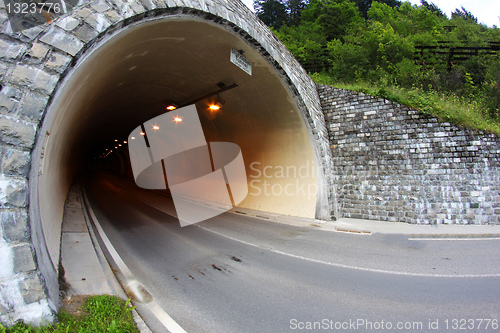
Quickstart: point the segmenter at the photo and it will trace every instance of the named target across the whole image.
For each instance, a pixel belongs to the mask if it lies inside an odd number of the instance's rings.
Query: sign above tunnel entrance
[[[250,62],[241,54],[236,50],[235,49],[231,49],[230,56],[230,61],[241,69],[245,72],[250,75],[252,75],[252,66]]]

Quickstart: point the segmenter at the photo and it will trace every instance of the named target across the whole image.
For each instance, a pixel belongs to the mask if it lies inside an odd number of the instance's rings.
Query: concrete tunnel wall
[[[82,152],[104,148],[94,144],[125,137],[133,127],[163,112],[168,100],[182,103],[217,89],[216,83],[237,83],[239,87],[220,94],[227,101],[220,115],[206,114],[204,101],[197,104],[207,141],[230,141],[238,144],[242,149],[248,173],[258,180],[258,169],[265,179],[262,167],[269,166],[271,174],[280,166],[306,167],[310,171],[314,162],[318,170],[305,181],[317,185],[317,190],[300,211],[286,210],[294,205],[293,199],[287,205],[257,196],[242,203],[245,207],[327,219],[335,212],[328,136],[315,85],[293,57],[262,22],[239,1],[115,1],[111,0],[83,4],[51,24],[13,33],[4,18],[0,38],[0,71],[2,75],[0,97],[0,130],[1,160],[0,191],[2,223],[0,243],[0,321],[7,324],[19,319],[37,322],[47,317],[59,307],[57,273],[63,205],[69,186],[86,163]],[[169,46],[180,52],[184,41],[205,42],[204,47],[176,59],[205,64],[206,76],[200,74],[201,65],[175,67],[168,60],[158,72],[152,66],[161,51],[165,57],[176,53],[157,41],[172,40]],[[229,62],[229,46],[242,51],[255,67],[252,78]],[[157,32],[156,42],[148,46],[157,52],[150,52],[139,44],[134,51],[134,42],[146,41]],[[220,69],[206,61],[224,56],[228,62]],[[206,41],[196,34],[200,29],[214,37]],[[146,57],[154,57],[135,66],[133,60]],[[129,83],[139,81],[143,84],[134,86]],[[2,7],[0,18],[7,15]],[[283,181],[274,174],[274,181]],[[246,122],[238,124],[243,115]],[[252,140],[246,135],[254,132]],[[126,120],[121,127],[115,125]],[[182,31],[182,41],[177,34]],[[133,98],[143,94],[143,99]]]

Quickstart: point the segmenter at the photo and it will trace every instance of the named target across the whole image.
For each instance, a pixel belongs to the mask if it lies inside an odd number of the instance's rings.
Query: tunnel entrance
[[[240,146],[247,171],[249,194],[239,207],[294,216],[316,217],[318,182],[323,175],[317,175],[311,135],[299,108],[290,91],[289,83],[285,83],[267,60],[243,39],[216,23],[191,15],[177,15],[135,23],[107,38],[82,58],[62,83],[47,111],[34,157],[34,165],[38,173],[30,182],[35,185],[31,202],[35,202],[52,266],[58,267],[61,222],[66,195],[75,177],[91,166],[106,166],[122,176],[130,176],[130,171],[126,140],[132,129],[148,120],[168,111],[166,107],[172,103],[182,105],[208,95],[195,104],[208,142],[233,142]],[[229,60],[231,49],[237,50],[253,64],[251,76]],[[207,108],[218,90],[218,97],[225,101],[222,109],[213,112]],[[220,89],[231,85],[238,85],[233,89]]]

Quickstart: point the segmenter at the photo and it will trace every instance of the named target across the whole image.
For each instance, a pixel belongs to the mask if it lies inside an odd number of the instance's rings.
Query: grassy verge
[[[485,107],[479,102],[472,99],[459,97],[452,94],[439,93],[435,91],[426,91],[419,88],[415,88],[409,89],[390,85],[386,86],[374,85],[367,82],[350,83],[350,84],[334,82],[332,78],[327,75],[314,73],[311,77],[318,83],[334,86],[338,88],[361,92],[370,95],[390,100],[401,104],[406,105],[423,113],[433,115],[444,121],[459,125],[494,133],[500,135],[500,119],[494,119],[488,116]]]
[[[5,328],[0,323],[0,333],[97,333],[101,332],[112,333],[137,333],[139,332],[133,319],[132,314],[133,308],[129,306],[129,300],[125,302],[117,297],[105,295],[91,296],[83,300],[79,307],[70,312],[63,310],[58,314],[58,323],[53,326],[45,326],[36,328],[23,323],[19,323],[9,328]]]

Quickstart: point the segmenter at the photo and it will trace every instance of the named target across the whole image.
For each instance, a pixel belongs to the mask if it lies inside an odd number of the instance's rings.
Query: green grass
[[[58,322],[53,326],[32,327],[21,322],[9,328],[5,328],[0,323],[0,333],[83,333],[97,333],[101,332],[112,333],[137,333],[139,332],[133,319],[132,314],[133,307],[128,306],[130,301],[125,301],[113,296],[103,295],[87,297],[82,310],[83,315],[77,315],[62,311],[58,314]]]
[[[493,133],[500,135],[500,119],[494,119],[488,116],[487,110],[480,102],[473,99],[460,97],[453,94],[445,94],[430,90],[429,91],[418,88],[409,89],[391,85],[383,86],[366,82],[350,83],[342,83],[336,82],[328,75],[315,73],[312,76],[315,82],[332,86],[343,89],[351,90],[360,92],[377,97],[384,98],[402,104],[426,114],[433,115],[441,120],[475,129]]]

